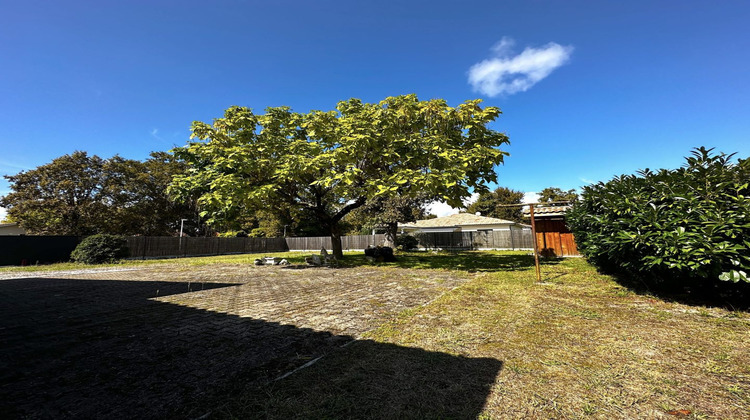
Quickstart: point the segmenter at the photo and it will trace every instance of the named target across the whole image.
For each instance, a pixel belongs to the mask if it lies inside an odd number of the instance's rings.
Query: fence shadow
[[[310,417],[477,417],[502,363],[493,359],[473,359],[373,342],[359,342],[342,349],[351,337],[156,301],[157,296],[195,292],[212,288],[232,287],[236,284],[31,278],[0,281],[0,412],[8,418],[196,418],[236,400],[252,395],[252,406],[283,417],[286,409],[272,396],[287,386],[294,390],[293,378],[309,378],[298,373],[276,383],[267,391],[260,391],[269,381],[321,355],[331,354],[323,360],[331,370],[318,371],[321,386],[309,388],[298,397],[316,407]],[[243,411],[247,417],[259,417],[258,412]],[[361,407],[365,411],[349,412],[353,407]]]

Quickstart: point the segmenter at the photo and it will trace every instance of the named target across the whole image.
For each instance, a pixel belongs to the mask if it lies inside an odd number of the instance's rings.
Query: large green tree
[[[107,217],[107,207],[102,200],[102,187],[105,178],[104,171],[105,160],[95,155],[90,157],[86,152],[77,151],[69,155],[65,155],[55,159],[51,163],[13,175],[5,177],[9,182],[12,191],[0,200],[0,205],[8,209],[8,215],[15,220],[28,232],[34,234],[65,235],[81,235],[97,233],[98,228]]]
[[[0,199],[0,205],[8,208],[8,215],[31,234],[64,235],[86,235],[98,233],[161,235],[173,234],[179,227],[180,219],[188,219],[186,230],[196,230],[198,217],[194,202],[176,203],[168,197],[166,190],[174,175],[184,170],[185,165],[166,152],[153,152],[150,158],[143,162],[115,156],[109,159],[103,159],[95,155],[90,156],[85,152],[77,151],[71,154],[58,157],[50,163],[5,178],[10,182],[11,192]]]
[[[305,114],[293,112],[287,107],[268,108],[265,114],[255,114],[248,108],[233,106],[211,124],[195,122],[192,128],[194,140],[173,152],[191,166],[185,175],[176,177],[170,190],[178,197],[189,197],[196,194],[204,215],[210,222],[219,223],[234,214],[237,208],[243,206],[268,210],[292,208],[311,214],[332,238],[334,255],[342,257],[340,221],[350,212],[379,197],[429,195],[458,207],[471,190],[486,191],[485,183],[497,180],[494,168],[508,154],[497,148],[509,142],[507,136],[488,127],[501,113],[497,107],[482,108],[478,99],[451,108],[444,100],[420,101],[414,94],[387,98],[379,103],[365,103],[357,99],[341,101],[333,111],[315,111]]]
[[[173,234],[180,229],[180,219],[186,219],[183,227],[185,232],[195,235],[202,233],[201,227],[194,200],[189,199],[183,202],[177,202],[171,199],[167,193],[167,189],[175,175],[180,174],[185,171],[185,164],[166,152],[152,152],[149,158],[144,161],[133,160],[115,156],[106,161],[104,167],[105,178],[102,190],[111,215],[107,225],[101,227],[100,231],[123,234],[138,234],[152,236],[161,236]]]
[[[467,211],[471,213],[479,213],[483,216],[498,218],[518,222],[523,222],[523,218],[520,205],[523,201],[524,193],[505,187],[499,187],[493,191],[481,193],[476,201],[467,207]],[[516,207],[504,207],[507,205],[517,205]]]

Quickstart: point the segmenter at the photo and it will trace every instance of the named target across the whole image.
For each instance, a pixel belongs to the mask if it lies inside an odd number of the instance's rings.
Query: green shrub
[[[417,248],[419,243],[418,239],[413,236],[409,235],[398,235],[395,241],[396,246],[399,250],[403,251],[407,251],[412,250]]]
[[[376,247],[368,248],[364,250],[365,255],[373,258],[378,262],[392,262],[396,261],[393,251],[392,247],[382,246],[378,246]]]
[[[110,263],[129,256],[129,250],[125,239],[119,236],[106,234],[96,234],[85,238],[74,250],[71,254],[71,259],[76,262],[91,264]]]
[[[712,149],[701,148],[694,150],[683,167],[675,170],[639,171],[637,175],[623,175],[606,182],[587,186],[568,215],[568,223],[576,238],[578,248],[589,261],[605,272],[624,272],[644,279],[670,281],[717,279],[736,282],[749,281],[750,265],[750,159],[744,159],[732,164],[733,155],[712,155]]]

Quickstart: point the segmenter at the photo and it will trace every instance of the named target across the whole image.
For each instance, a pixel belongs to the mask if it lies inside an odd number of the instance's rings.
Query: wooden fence
[[[288,249],[294,251],[319,251],[322,247],[331,250],[332,246],[330,237],[286,237],[286,242]],[[362,250],[372,246],[382,245],[385,239],[385,234],[378,234],[374,235],[363,235],[341,236],[342,250]]]
[[[331,237],[248,238],[198,237],[162,237],[134,236],[126,238],[131,259],[161,258],[178,257],[281,252],[290,251],[307,251],[316,252],[323,248],[331,250]],[[69,260],[70,253],[83,237],[37,236],[0,236],[0,265],[15,265],[56,262]],[[517,229],[509,231],[471,232],[427,233],[417,234],[421,248],[432,249],[463,250],[470,249],[532,249],[530,229]],[[342,250],[361,250],[371,246],[383,245],[385,234],[342,236]],[[571,246],[565,245],[566,252]]]
[[[241,237],[235,238],[213,237],[160,237],[135,236],[126,238],[130,252],[130,258],[155,258],[238,254],[272,252],[283,252],[288,250],[284,238],[257,238]]]

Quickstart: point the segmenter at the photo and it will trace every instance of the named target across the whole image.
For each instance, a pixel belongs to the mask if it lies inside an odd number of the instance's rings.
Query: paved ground
[[[41,277],[0,279],[0,412],[4,418],[189,418],[203,416],[216,403],[245,389],[275,378],[358,337],[404,309],[423,304],[462,283],[449,272],[367,268],[348,269],[259,267],[240,265],[222,265],[198,267],[167,265],[126,271],[36,273]]]

